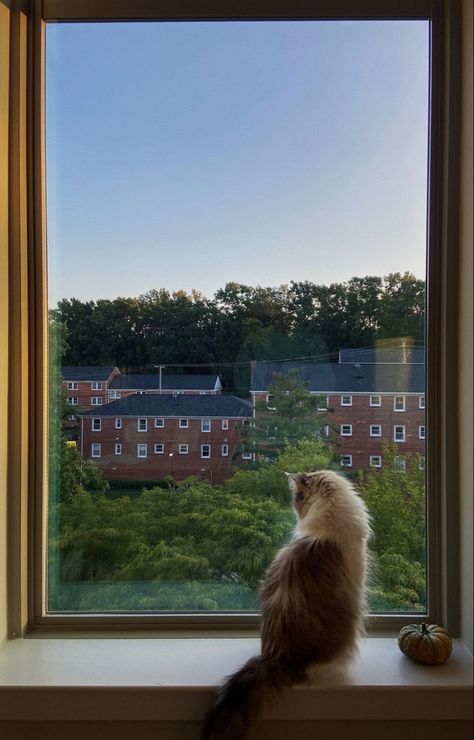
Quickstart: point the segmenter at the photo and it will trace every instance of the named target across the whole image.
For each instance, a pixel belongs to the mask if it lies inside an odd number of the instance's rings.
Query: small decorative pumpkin
[[[411,624],[404,627],[400,630],[398,638],[398,646],[403,653],[414,661],[429,665],[441,664],[445,662],[451,654],[452,648],[452,640],[448,632],[438,625],[429,625],[423,623],[421,624]]]

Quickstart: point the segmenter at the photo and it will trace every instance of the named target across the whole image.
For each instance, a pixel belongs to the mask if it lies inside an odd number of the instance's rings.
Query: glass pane
[[[428,90],[428,24],[424,22],[246,22],[224,23],[51,24],[47,29],[47,187],[50,333],[50,438],[47,608],[51,612],[255,611],[262,575],[278,548],[291,537],[294,517],[285,474],[332,467],[355,483],[368,505],[374,521],[374,581],[369,598],[373,613],[425,611],[425,380],[424,337]]]

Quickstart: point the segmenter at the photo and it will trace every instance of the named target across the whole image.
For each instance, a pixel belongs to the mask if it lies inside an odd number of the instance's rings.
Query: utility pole
[[[154,367],[159,369],[159,394],[163,393],[162,392],[162,371],[165,367],[165,365],[155,365]]]

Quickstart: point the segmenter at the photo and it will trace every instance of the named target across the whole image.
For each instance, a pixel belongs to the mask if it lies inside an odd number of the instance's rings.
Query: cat
[[[356,651],[358,637],[363,633],[367,572],[367,543],[371,534],[370,519],[364,503],[348,480],[333,471],[319,471],[303,474],[288,474],[297,520],[292,541],[280,549],[267,571],[262,589],[261,654],[252,658],[226,681],[219,691],[216,703],[205,718],[202,740],[244,740],[251,722],[259,711],[264,700],[274,697],[283,688],[307,680],[315,668],[337,663],[353,656]]]

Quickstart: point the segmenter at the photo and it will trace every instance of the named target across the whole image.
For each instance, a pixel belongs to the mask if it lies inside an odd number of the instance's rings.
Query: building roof
[[[294,368],[300,370],[302,379],[308,383],[308,390],[318,393],[397,393],[401,394],[416,393],[424,393],[425,385],[424,364],[397,364],[383,363],[363,364],[309,363],[287,362],[257,362],[253,373],[251,387],[251,392],[267,391],[269,386],[273,381],[273,373],[285,373]]]
[[[221,389],[220,379],[217,375],[205,374],[162,374],[162,389],[167,390],[205,390],[212,391]],[[124,390],[159,390],[159,384],[160,378],[159,374],[123,374],[115,377],[110,386],[111,389]]]
[[[149,394],[137,393],[93,409],[77,416],[103,417],[108,416],[123,417],[127,416],[140,417],[196,417],[247,418],[252,415],[252,408],[249,402],[231,395],[187,395],[183,394],[175,396],[168,394]]]
[[[339,363],[344,364],[362,364],[383,363],[406,364],[424,364],[425,358],[424,347],[405,347],[399,345],[391,347],[377,347],[357,349],[343,349],[339,351]]]
[[[62,366],[62,376],[64,381],[106,381],[116,368],[113,366]]]

